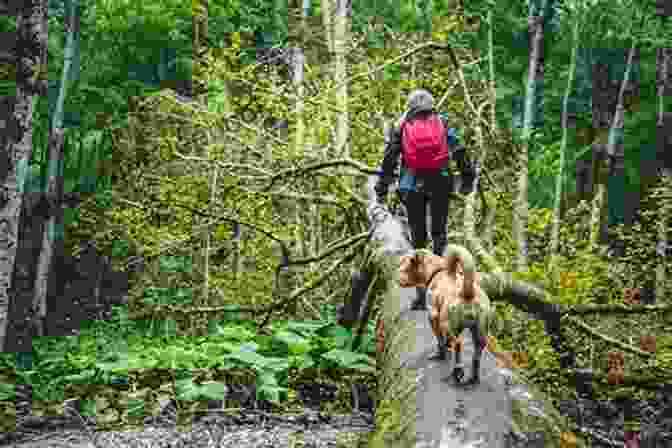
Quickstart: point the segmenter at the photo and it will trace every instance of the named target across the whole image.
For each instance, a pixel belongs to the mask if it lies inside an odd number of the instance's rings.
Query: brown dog
[[[399,276],[400,287],[427,287],[431,300],[429,321],[433,332],[437,340],[437,353],[431,356],[430,360],[446,360],[448,346],[456,355],[456,365],[453,371],[453,376],[458,384],[462,379],[464,374],[461,359],[463,344],[462,330],[470,328],[475,348],[471,378],[468,382],[474,384],[479,382],[480,357],[485,346],[490,314],[490,305],[488,297],[479,286],[479,275],[475,272],[473,256],[462,246],[448,245],[442,258],[426,250],[417,250],[414,254],[402,256],[400,261]]]

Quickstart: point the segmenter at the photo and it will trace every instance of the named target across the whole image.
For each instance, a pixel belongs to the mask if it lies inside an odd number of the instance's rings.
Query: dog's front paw
[[[466,385],[477,385],[480,383],[480,379],[478,375],[474,375],[470,377],[470,378],[466,383]]]
[[[464,377],[464,368],[462,367],[455,367],[452,372],[452,376],[456,383],[461,383],[461,382]]]
[[[446,359],[446,352],[440,350],[428,357],[428,360],[433,361],[445,361]]]

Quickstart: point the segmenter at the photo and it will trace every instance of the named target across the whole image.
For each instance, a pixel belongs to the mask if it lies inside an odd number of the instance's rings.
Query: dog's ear
[[[403,279],[404,280],[400,279],[404,286],[409,287],[419,282],[418,275],[419,261],[416,254],[408,254],[400,257],[400,273]]]
[[[418,266],[421,262],[420,258],[420,255],[416,253],[412,253],[414,254],[410,254],[402,255],[400,258],[400,265],[405,265],[409,267],[410,268],[414,268]]]

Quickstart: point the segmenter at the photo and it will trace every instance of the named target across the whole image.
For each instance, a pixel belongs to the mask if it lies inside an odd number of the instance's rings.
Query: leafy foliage
[[[323,62],[308,55],[305,84],[308,92],[303,118],[310,126],[304,149],[293,146],[298,119],[293,110],[293,89],[282,70],[272,67],[263,74],[245,58],[252,34],[256,45],[286,46],[292,15],[285,2],[262,0],[248,2],[220,0],[208,3],[210,52],[200,62],[205,68],[193,81],[207,83],[208,93],[186,104],[164,89],[167,83],[192,79],[192,11],[199,3],[169,2],[156,3],[108,2],[96,9],[83,7],[81,72],[66,110],[70,112],[66,161],[66,189],[96,192],[67,221],[68,246],[92,238],[120,264],[127,256],[141,254],[148,258],[148,271],[135,285],[133,300],[139,307],[174,306],[181,310],[197,306],[205,273],[196,252],[202,250],[202,232],[213,229],[213,254],[209,282],[217,311],[207,318],[206,335],[184,337],[194,319],[160,314],[145,320],[130,319],[128,310],[118,310],[116,321],[95,324],[78,337],[36,342],[37,361],[32,371],[16,371],[34,385],[36,401],[60,400],[72,394],[95,397],[100,389],[113,396],[124,382],[157,378],[162,392],[166,389],[184,402],[223,396],[223,387],[213,370],[252,371],[260,396],[276,402],[291,398],[291,372],[318,369],[334,379],[344,372],[371,375],[374,331],[370,323],[361,350],[352,352],[352,332],[334,324],[333,302],[347,293],[347,273],[361,258],[350,254],[324,283],[306,292],[302,320],[274,320],[265,334],[235,304],[266,305],[274,296],[277,244],[264,231],[283,241],[313,241],[301,250],[293,246],[293,256],[309,258],[333,241],[366,229],[360,206],[344,180],[351,171],[301,171],[307,164],[331,160],[334,85]],[[498,193],[488,187],[484,196],[497,205],[492,250],[508,271],[516,247],[511,238],[512,168],[509,157],[515,150],[516,99],[522,92],[521,75],[527,68],[527,7],[523,2],[469,1],[461,11],[451,2],[433,2],[433,15],[421,10],[410,0],[399,2],[353,2],[353,32],[359,43],[348,48],[351,158],[369,167],[379,164],[383,123],[396,119],[411,88],[424,87],[447,99],[442,106],[473,148],[473,118],[454,68],[443,50],[421,51],[391,63],[403,52],[431,38],[452,44],[462,64],[472,101],[478,106],[488,100],[487,13],[494,10],[497,121],[502,134],[485,142],[493,149],[484,164],[496,177]],[[589,253],[585,219],[589,204],[582,204],[565,216],[557,279],[549,273],[545,249],[549,231],[553,178],[559,160],[560,102],[567,75],[571,2],[553,2],[558,9],[549,28],[546,50],[544,119],[536,131],[530,162],[532,211],[530,219],[531,267],[521,278],[540,283],[562,304],[618,302],[620,287],[650,278],[654,232],[634,227],[628,246],[630,256],[615,278],[613,263],[601,253]],[[623,48],[622,36],[631,37],[630,11],[646,10],[642,2],[595,2],[588,12],[574,102],[579,129],[590,126],[590,67],[600,48]],[[670,23],[646,21],[641,34],[643,45],[639,76],[642,82],[639,113],[628,115],[626,149],[631,185],[637,187],[642,144],[650,138],[655,120],[652,59],[646,45],[669,46]],[[530,381],[565,384],[539,323],[529,325]],[[58,2],[50,2],[50,80],[61,70],[63,33],[57,25],[63,14]],[[48,97],[38,102],[33,165],[44,164],[50,111]],[[325,259],[292,268],[294,291],[317,279],[329,267]],[[591,324],[606,333],[625,328],[633,335],[645,323],[604,318]],[[153,389],[140,387],[136,394],[125,393],[129,415],[142,413]],[[270,139],[263,122],[284,118],[289,122],[287,135]],[[235,225],[222,217],[258,225],[234,246]],[[670,367],[670,340],[662,337],[661,366]],[[501,321],[525,321],[511,308],[501,307]],[[514,334],[503,324],[502,346],[512,348]],[[268,189],[268,175],[296,170]],[[569,156],[568,167],[585,154],[585,147],[569,143],[577,151]],[[12,396],[9,377],[0,382],[3,402]],[[333,201],[309,213],[313,196]],[[234,272],[233,253],[238,250],[243,270]],[[580,352],[581,362],[593,363],[588,346]],[[220,168],[216,189],[209,178],[215,166]],[[1,19],[2,30],[13,28],[12,20]],[[313,1],[313,17],[320,18],[319,2]],[[13,363],[2,357],[3,366],[15,371]],[[34,186],[41,167],[32,166]],[[288,198],[281,194],[305,195],[308,199]],[[613,65],[616,80],[623,71]]]

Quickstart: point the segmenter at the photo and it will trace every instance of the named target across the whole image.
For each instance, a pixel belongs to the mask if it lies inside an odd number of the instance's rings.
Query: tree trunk
[[[295,157],[305,157],[304,144],[305,146],[305,123],[303,115],[303,110],[305,105],[303,97],[304,93],[304,53],[301,47],[292,48],[293,66],[291,76],[297,95],[297,99],[294,106],[295,108],[296,126],[294,130],[294,153]],[[295,239],[298,253],[300,253],[302,257],[306,257],[308,252],[307,235],[304,234],[304,230],[299,224],[305,221],[301,211],[305,209],[298,204],[294,209],[294,218],[297,226],[295,232]]]
[[[11,116],[4,118],[10,131],[6,133],[5,145],[0,150],[5,154],[1,158],[4,166],[0,165],[1,192],[0,197],[0,278],[0,346],[4,351],[15,352],[32,352],[32,342],[26,324],[30,319],[29,310],[31,304],[10,303],[9,291],[16,254],[20,212],[23,198],[23,187],[32,151],[32,128],[33,110],[38,95],[47,91],[45,74],[47,47],[47,0],[24,1],[17,13],[17,91]]]
[[[204,264],[204,289],[202,302],[203,306],[210,306],[211,304],[209,300],[209,266],[211,246],[211,238],[213,227],[214,226],[210,225],[205,228],[204,255],[203,266]],[[211,176],[211,196],[210,201],[211,205],[210,209],[215,209],[215,205],[217,188],[217,184],[219,169],[217,165],[213,165]],[[205,156],[209,158],[209,155]],[[205,218],[209,220],[211,218]]]
[[[62,167],[64,166],[63,153],[64,134],[63,125],[63,110],[73,68],[72,64],[79,44],[79,9],[77,0],[71,0],[69,22],[67,26],[67,39],[64,57],[64,62],[59,93],[54,113],[49,141],[49,152],[47,190],[47,198],[52,205],[47,224],[44,230],[40,255],[38,262],[33,306],[38,313],[41,323],[46,316],[46,301],[49,275],[52,271],[54,239],[63,239],[63,209],[61,205],[64,186],[64,178]]]
[[[598,242],[602,228],[601,224],[604,213],[604,199],[606,195],[606,178],[605,161],[607,157],[608,130],[613,122],[613,112],[616,107],[618,92],[618,82],[610,79],[609,68],[610,62],[609,57],[613,52],[602,50],[593,50],[594,54],[592,65],[592,162],[590,170],[590,176],[592,200],[591,223],[590,227],[591,231],[590,242],[593,249]]]
[[[658,105],[658,133],[657,152],[660,156],[659,161],[661,168],[661,174],[666,191],[665,197],[672,201],[672,167],[670,163],[672,148],[672,113],[664,114],[665,104],[665,97],[672,94],[672,48],[659,48],[657,52],[657,63]],[[669,258],[670,247],[669,230],[672,220],[672,213],[669,203],[660,209],[660,215],[658,221],[658,248],[659,262],[656,270],[655,297],[660,298],[667,297],[666,285],[667,281],[666,262]]]
[[[334,48],[334,80],[338,86],[336,90],[336,104],[338,112],[336,126],[336,145],[338,157],[351,158],[348,141],[350,128],[349,127],[348,100],[347,67],[346,53],[347,51],[347,45],[350,40],[348,11],[347,10],[347,0],[335,0],[336,4],[336,13],[334,19],[333,50]]]
[[[537,95],[536,91],[542,81],[543,73],[543,45],[544,33],[543,29],[544,23],[543,12],[544,8],[538,8],[535,13],[533,2],[530,6],[530,15],[528,21],[529,26],[530,46],[529,66],[524,111],[524,120],[522,132],[522,141],[521,150],[518,156],[518,188],[515,207],[515,211],[513,215],[513,230],[518,247],[515,263],[516,271],[526,271],[528,262],[527,230],[528,216],[528,157],[529,143],[536,114],[535,100]]]
[[[623,176],[623,172],[622,161],[624,156],[622,139],[623,135],[624,113],[624,99],[630,76],[633,64],[637,51],[635,38],[629,52],[626,67],[617,100],[616,108],[609,131],[606,154],[607,154],[607,176],[600,176],[598,189],[599,193],[596,198],[593,210],[593,216],[594,220],[591,224],[595,227],[591,227],[591,244],[594,250],[598,235],[604,237],[606,232],[606,220],[603,211],[608,203],[606,183],[609,177],[618,173],[611,173],[618,169],[620,175]],[[600,224],[598,229],[598,219]]]
[[[306,140],[306,130],[304,112],[305,107],[304,94],[305,96],[304,75],[305,55],[304,53],[305,37],[307,17],[310,11],[310,2],[304,1],[302,5],[302,11],[300,27],[301,31],[300,36],[300,44],[291,49],[292,59],[291,81],[294,85],[297,96],[297,99],[294,105],[296,124],[294,131],[294,151],[295,157],[299,157],[305,160],[306,154],[305,148]],[[297,251],[303,257],[307,257],[309,252],[311,238],[299,224],[303,222],[310,222],[313,216],[311,212],[314,212],[314,204],[309,204],[305,202],[306,207],[300,207],[298,203],[294,210],[294,216],[297,226],[295,234],[295,240],[297,244]],[[295,314],[297,310],[297,301],[293,301],[288,304],[286,310],[291,314]],[[309,212],[302,212],[307,209]],[[314,269],[312,265],[309,269]]]
[[[577,129],[576,141],[579,153],[575,157],[575,173],[576,177],[575,192],[568,192],[564,197],[563,212],[573,207],[581,200],[589,200],[592,195],[592,162],[591,160],[592,154],[584,149],[594,143],[595,132],[593,127]],[[580,47],[577,52],[576,89],[576,113],[587,112],[591,104],[590,97],[592,86],[592,59],[591,55],[592,51],[590,48]]]
[[[334,36],[333,38],[334,30],[333,25],[334,21],[333,19],[336,8],[335,2],[339,0],[321,0],[321,12],[325,34],[325,39],[330,57],[333,57],[334,51]]]
[[[513,230],[518,247],[514,265],[516,271],[523,272],[528,271],[528,248],[527,233],[529,208],[528,191],[529,182],[528,175],[529,147],[531,138],[532,128],[536,125],[538,105],[536,100],[538,96],[537,90],[542,88],[544,64],[544,16],[546,9],[546,2],[552,0],[539,0],[530,3],[530,12],[528,20],[530,42],[529,65],[524,110],[521,151],[518,157],[518,188],[513,219]],[[518,327],[514,331],[513,337],[516,345],[523,347],[527,345],[527,320],[525,315],[521,315],[516,321]]]
[[[489,62],[490,86],[492,99],[491,112],[491,124],[493,132],[497,132],[496,107],[496,91],[494,61],[494,27],[493,12],[491,8],[488,12],[488,46],[489,52],[488,56]]]
[[[475,202],[479,180],[478,173],[473,182],[472,188],[466,199],[464,213],[464,222],[465,242],[476,242],[475,231],[475,218],[474,216]],[[490,76],[491,110],[491,124],[493,131],[496,131],[496,120],[495,111],[496,97],[494,67],[492,59],[494,42],[493,39],[493,28],[492,11],[488,12],[488,24],[489,28],[488,35],[488,40],[490,63]],[[477,162],[480,171],[484,165],[487,156],[486,149],[483,138],[483,131],[480,123],[474,127],[480,152]],[[479,108],[478,113],[481,114],[482,108]],[[486,219],[493,217],[491,213]],[[486,231],[491,230],[487,225]],[[492,213],[495,209],[487,211]]]
[[[556,182],[553,214],[553,225],[551,239],[551,270],[556,270],[556,259],[558,254],[559,240],[560,214],[560,207],[564,182],[565,158],[567,144],[568,126],[568,102],[571,94],[574,77],[574,73],[576,69],[576,58],[579,41],[579,28],[580,18],[578,13],[574,20],[573,41],[572,51],[569,74],[566,91],[563,102],[562,121],[562,127],[563,133],[560,152],[560,164],[556,178]]]
[[[194,3],[195,9],[192,15],[193,30],[193,39],[192,41],[195,60],[199,60],[198,55],[201,49],[207,45],[208,25],[208,4],[207,0],[201,0]]]

